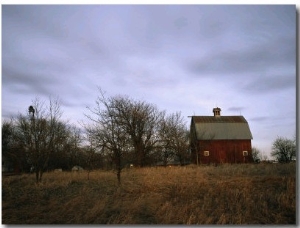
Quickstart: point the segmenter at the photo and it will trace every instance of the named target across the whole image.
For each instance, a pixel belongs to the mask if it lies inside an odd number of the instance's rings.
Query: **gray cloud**
[[[254,124],[253,129],[259,129],[268,124],[268,119],[261,118],[269,115],[266,110],[271,110],[274,116],[282,116],[282,109],[294,110],[295,100],[285,101],[283,96],[272,104],[269,99],[276,96],[278,91],[284,90],[287,96],[295,95],[295,63],[296,35],[295,10],[294,6],[272,6],[180,5],[147,5],[78,5],[74,6],[44,5],[4,5],[2,11],[2,118],[18,112],[26,110],[32,99],[37,96],[47,99],[49,95],[58,95],[67,113],[77,120],[81,118],[85,106],[93,104],[98,94],[97,85],[109,93],[107,95],[124,94],[137,99],[142,99],[156,104],[163,109],[182,112],[184,116],[191,115],[195,109],[199,115],[206,112],[210,113],[215,103],[222,104],[222,109],[233,113],[243,110]],[[252,106],[269,107],[261,110],[258,118],[255,110]],[[287,118],[294,124],[294,116],[287,114]],[[285,133],[290,130],[286,126]]]
[[[238,75],[263,72],[270,69],[274,68],[276,66],[289,67],[293,67],[295,63],[295,45],[297,44],[287,46],[283,44],[294,42],[295,37],[291,37],[290,39],[277,39],[272,42],[272,41],[267,44],[250,46],[244,49],[235,49],[219,51],[203,57],[201,60],[195,61],[191,61],[187,63],[189,71],[197,75],[214,75],[217,77],[222,77],[233,74]]]
[[[227,111],[235,112],[239,112],[245,109],[245,107],[238,107],[235,106],[227,108]]]
[[[295,21],[295,14],[292,14],[287,7],[278,7],[274,6],[268,7],[253,7],[246,8],[242,7],[238,10],[235,8],[228,7],[228,11],[223,11],[221,15],[223,19],[220,23],[210,21],[207,26],[203,26],[203,34],[208,34],[217,27],[215,34],[209,43],[208,47],[201,45],[205,49],[199,50],[199,55],[191,56],[187,58],[183,61],[183,66],[196,77],[224,78],[225,77],[229,79],[235,78],[248,78],[249,75],[257,75],[278,67],[283,68],[291,68],[295,67],[296,34],[293,20]],[[230,15],[234,10],[236,21],[234,21]],[[253,15],[264,15],[260,17],[253,17]],[[216,24],[216,26],[210,25],[210,23]]]
[[[248,119],[252,122],[262,122],[268,120],[266,119],[270,119],[268,117],[264,116],[258,116],[260,117],[255,117]]]
[[[278,75],[274,74],[274,75],[263,76],[258,76],[248,80],[241,88],[241,91],[251,93],[263,93],[276,92],[281,91],[287,89],[292,89],[296,92],[296,79],[294,75],[293,74],[285,75]]]

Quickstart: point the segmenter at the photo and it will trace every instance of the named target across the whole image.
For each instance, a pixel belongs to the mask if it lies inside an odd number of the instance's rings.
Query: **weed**
[[[241,164],[239,165],[201,166],[142,168],[124,170],[122,178],[122,184],[118,185],[115,175],[111,172],[105,171],[94,171],[90,173],[88,181],[86,172],[74,173],[69,172],[55,173],[44,173],[43,182],[35,185],[35,176],[27,174],[19,176],[6,176],[2,178],[2,224],[9,224],[203,224],[237,224],[241,225],[264,224],[296,224],[296,164]]]

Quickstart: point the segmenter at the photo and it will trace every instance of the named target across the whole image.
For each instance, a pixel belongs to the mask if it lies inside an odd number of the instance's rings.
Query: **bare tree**
[[[154,149],[158,141],[157,134],[157,130],[158,124],[163,116],[162,112],[159,112],[157,108],[153,105],[142,101],[136,101],[129,98],[125,96],[117,96],[109,98],[105,98],[104,93],[100,90],[101,95],[97,100],[99,107],[100,104],[104,105],[108,113],[100,113],[99,110],[94,111],[94,113],[98,113],[102,116],[106,115],[106,117],[110,122],[111,126],[120,133],[124,134],[122,137],[130,140],[125,143],[130,143],[129,148],[133,151],[135,159],[135,165],[142,167],[148,164],[149,156]],[[108,121],[107,122],[104,124],[108,124]]]
[[[96,168],[99,168],[99,164],[101,163],[101,153],[97,153],[97,142],[98,144],[98,149],[103,149],[104,146],[103,141],[101,138],[97,140],[98,135],[99,137],[99,132],[96,131],[97,128],[93,128],[86,126],[86,131],[87,129],[86,140],[88,141],[88,145],[87,146],[83,148],[84,156],[84,165],[88,173],[88,179],[89,181],[90,173],[91,171]]]
[[[258,148],[254,147],[252,147],[252,153],[253,161],[255,162],[259,162],[263,159],[262,156],[263,156],[261,152]]]
[[[169,119],[164,116],[164,118],[160,121],[158,131],[159,142],[157,146],[157,150],[158,156],[164,166],[167,166],[169,160],[173,158],[175,153],[173,149],[171,134],[173,133],[169,122]]]
[[[92,112],[92,115],[86,115],[89,119],[93,121],[93,126],[86,126],[86,130],[88,135],[90,139],[94,141],[96,146],[104,151],[108,151],[111,158],[115,166],[117,173],[118,184],[122,183],[121,182],[121,172],[123,167],[122,162],[124,154],[128,152],[129,144],[129,139],[128,135],[125,130],[119,123],[119,117],[116,113],[116,102],[114,98],[105,99],[104,93],[100,92],[100,96],[96,101],[96,107],[92,109],[88,109]]]
[[[81,156],[82,152],[81,148],[83,139],[81,129],[78,127],[74,125],[66,125],[66,135],[65,135],[62,147],[60,150],[56,150],[57,154],[51,158],[55,159],[51,164],[55,166],[59,166],[62,168],[69,170],[75,165],[79,165],[80,160],[82,160]]]
[[[26,161],[26,157],[23,152],[22,146],[16,141],[14,136],[15,134],[15,122],[13,118],[9,121],[4,121],[2,124],[2,158],[3,170],[10,172],[13,171],[17,173],[26,170],[28,167]]]
[[[58,125],[62,125],[57,129],[60,130],[54,134],[60,137],[56,139],[56,142],[53,148],[53,152],[49,159],[48,165],[48,169],[52,169],[61,168],[66,170],[70,170],[74,165],[78,165],[81,158],[81,148],[82,138],[80,129],[74,125],[70,125],[59,121]]]
[[[289,162],[296,158],[296,145],[295,140],[291,140],[286,138],[281,137],[277,137],[277,138],[273,143],[272,149],[271,156],[276,158],[279,162]]]
[[[124,130],[129,136],[136,160],[135,162],[137,166],[142,167],[146,165],[149,158],[149,154],[153,151],[155,146],[159,139],[156,137],[157,127],[163,115],[158,110],[155,106],[142,101],[138,101],[132,100],[127,97],[118,97],[114,97],[111,99],[111,103],[114,108],[113,114],[116,118],[116,124]]]
[[[189,158],[189,134],[182,116],[180,112],[176,112],[178,113],[173,113],[165,117],[161,122],[159,126],[159,136],[161,141],[163,162],[166,166],[167,159],[174,157],[177,157],[182,166]]]
[[[22,145],[25,150],[29,163],[31,163],[34,168],[36,176],[36,183],[41,182],[43,173],[47,167],[50,157],[54,152],[56,150],[62,147],[63,143],[62,143],[65,138],[65,124],[59,120],[61,116],[60,105],[58,99],[54,100],[50,98],[49,106],[47,108],[44,102],[41,102],[38,98],[33,101],[33,105],[29,106],[28,114],[24,116],[25,115],[20,114],[17,120],[17,129],[15,137]]]
[[[14,144],[13,133],[14,129],[12,121],[8,122],[9,121],[6,121],[2,123],[2,160],[4,163],[5,167],[2,167],[2,171],[3,169],[3,168],[8,170],[9,171],[13,170],[15,161],[18,159],[18,154],[15,154],[14,148],[13,150]]]

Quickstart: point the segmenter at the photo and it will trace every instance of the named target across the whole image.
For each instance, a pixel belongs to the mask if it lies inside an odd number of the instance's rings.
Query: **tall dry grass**
[[[37,186],[33,175],[26,175],[6,177],[2,177],[2,223],[7,224],[296,224],[296,164],[243,164],[239,165],[203,166],[198,167],[193,165],[184,167],[128,169],[122,172],[122,185],[118,185],[115,173],[104,171],[92,171],[88,180],[86,172],[73,173],[69,172],[55,173],[45,173],[43,182]]]

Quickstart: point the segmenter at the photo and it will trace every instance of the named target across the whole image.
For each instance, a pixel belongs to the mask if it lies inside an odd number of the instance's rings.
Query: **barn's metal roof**
[[[211,116],[192,116],[192,124],[195,123],[196,134],[198,140],[217,140],[226,139],[224,140],[233,139],[252,139],[252,135],[247,120],[242,116],[217,116],[219,117]]]
[[[194,121],[197,123],[201,122],[202,123],[236,123],[247,123],[246,119],[242,116],[216,116],[218,117],[212,116],[193,116]]]

